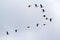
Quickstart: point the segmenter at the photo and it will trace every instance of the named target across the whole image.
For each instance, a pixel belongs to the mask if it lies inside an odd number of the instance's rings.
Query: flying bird
[[[6,34],[9,35],[8,31],[7,30]]]
[[[45,26],[47,24],[42,24]]]
[[[42,12],[45,12],[44,8],[43,10],[42,8]]]
[[[15,32],[17,32],[17,29],[15,29]]]
[[[40,4],[40,7],[43,8],[42,4]]]
[[[30,28],[30,26],[26,27],[29,28]]]
[[[43,17],[46,17],[46,15],[43,15]]]
[[[47,17],[46,20],[48,19]]]
[[[36,7],[38,7],[36,3],[35,6]]]
[[[31,5],[28,5],[28,7],[31,7]]]
[[[40,24],[36,24],[37,28],[39,25]]]
[[[50,23],[52,21],[51,17],[50,19]]]

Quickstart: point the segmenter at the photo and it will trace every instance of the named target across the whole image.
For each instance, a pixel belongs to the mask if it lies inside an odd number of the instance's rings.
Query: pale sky
[[[58,0],[0,0],[0,40],[60,40],[60,1]],[[48,19],[48,20],[44,20],[46,19],[42,16],[45,15],[46,15],[46,16]],[[18,29],[18,32],[16,33],[13,31],[16,29]],[[40,8],[40,4],[44,5],[43,6],[43,8]],[[9,33],[9,35],[6,35],[6,31],[10,32]],[[52,18],[52,22],[49,21],[49,19],[50,18]],[[36,24],[39,23],[39,25],[37,29]],[[39,5],[37,6],[39,7],[35,7],[34,3],[35,4]],[[46,10],[45,11],[43,14],[42,9]],[[30,26],[29,30],[28,28],[27,30],[27,26]],[[32,5],[31,6],[29,9],[28,5]],[[44,22],[46,24],[47,25],[43,26]]]

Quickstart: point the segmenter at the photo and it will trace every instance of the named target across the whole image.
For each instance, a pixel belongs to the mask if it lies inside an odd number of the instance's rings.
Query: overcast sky
[[[60,40],[60,1],[58,0],[0,0],[0,40]],[[44,20],[46,19],[42,16],[45,14],[48,19],[48,20]],[[16,33],[13,31],[16,29],[18,29],[18,32]],[[39,27],[37,29],[36,24],[39,23]],[[43,6],[43,8],[40,8],[40,4],[44,5]],[[6,35],[6,31],[10,32],[9,33],[9,35]],[[52,22],[49,21],[49,17],[50,18],[52,18]],[[37,6],[39,7],[35,7],[34,3],[35,4],[39,5]],[[42,9],[46,10],[44,11],[46,12],[42,12]],[[29,30],[28,28],[27,30],[27,26],[30,26]],[[29,9],[28,5],[32,5],[31,6]],[[43,26],[44,22],[46,25],[47,26]]]

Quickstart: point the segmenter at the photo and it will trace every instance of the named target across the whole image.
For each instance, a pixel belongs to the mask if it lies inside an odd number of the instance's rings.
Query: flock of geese
[[[45,17],[47,16],[45,15],[42,16],[47,20],[48,20],[49,18],[50,22],[52,22],[52,18]],[[42,8],[42,12],[45,12],[45,9],[43,9],[43,5],[41,3],[40,6]],[[9,33],[10,32],[6,31],[6,35],[9,35]],[[35,7],[40,7],[36,4],[34,4]],[[13,31],[18,32],[18,30],[16,29]],[[31,6],[32,5],[28,5],[29,9]],[[36,24],[37,28],[39,25],[40,24]],[[47,24],[42,24],[45,26]],[[30,26],[26,27],[29,28],[30,28]]]

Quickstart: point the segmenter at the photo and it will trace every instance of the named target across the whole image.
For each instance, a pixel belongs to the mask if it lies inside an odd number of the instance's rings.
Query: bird
[[[43,10],[42,8],[42,12],[45,12],[44,8]]]
[[[9,35],[8,31],[7,30],[6,34]]]
[[[37,28],[39,24],[36,24]]]
[[[46,20],[48,19],[47,17]]]
[[[46,15],[43,15],[43,17],[46,17]]]
[[[26,27],[29,28],[30,28],[30,26]]]
[[[36,3],[35,6],[36,7],[38,7]]]
[[[15,29],[15,32],[17,32],[17,29]]]
[[[28,5],[28,7],[31,7],[31,5]]]
[[[50,23],[52,21],[51,17],[50,19]]]
[[[40,7],[43,8],[42,4],[40,4]]]
[[[47,24],[42,24],[45,26]]]

